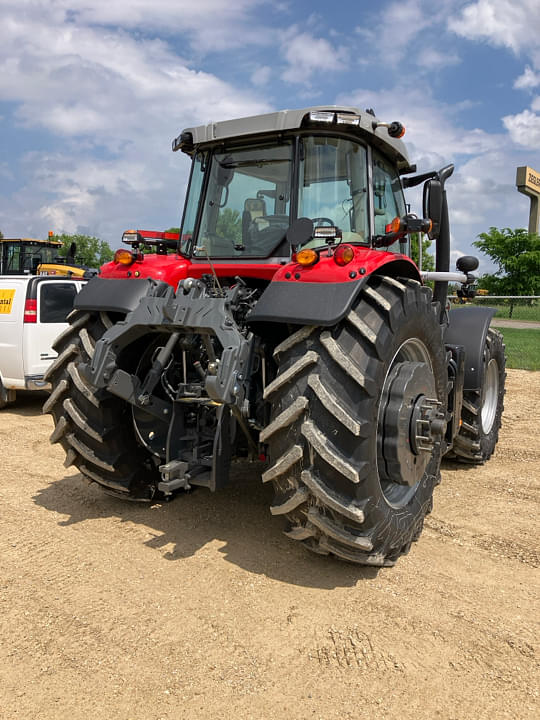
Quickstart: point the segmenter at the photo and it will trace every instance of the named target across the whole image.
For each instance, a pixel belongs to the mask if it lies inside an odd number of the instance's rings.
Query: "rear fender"
[[[95,277],[84,286],[76,297],[74,304],[74,309],[89,311],[105,311],[126,314],[136,308],[142,298],[150,295],[163,296],[167,289],[171,289],[169,285],[149,279],[106,279]]]
[[[482,387],[484,369],[483,354],[486,338],[491,320],[496,311],[492,308],[471,306],[473,307],[451,309],[449,315],[449,325],[445,332],[444,342],[448,345],[458,345],[463,346],[465,353],[465,367],[464,390],[478,390]]]
[[[420,281],[420,276],[415,265],[408,260],[387,261],[388,254],[373,251],[372,255],[380,255],[381,261],[379,265],[364,263],[367,271],[357,279],[351,279],[349,275],[349,267],[341,268],[343,277],[339,282],[334,281],[336,266],[332,261],[332,281],[303,281],[294,277],[294,269],[290,265],[277,272],[275,278],[268,286],[246,320],[251,325],[261,322],[286,323],[305,325],[333,326],[346,316],[370,276],[377,274],[393,277],[406,277]]]

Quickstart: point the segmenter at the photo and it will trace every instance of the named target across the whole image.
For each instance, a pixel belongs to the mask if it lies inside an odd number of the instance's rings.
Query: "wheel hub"
[[[381,480],[412,487],[418,483],[422,478],[435,446],[439,444],[446,427],[445,414],[437,398],[432,371],[426,363],[418,362],[400,362],[393,367],[387,379],[381,400],[381,409],[378,440],[378,466]]]

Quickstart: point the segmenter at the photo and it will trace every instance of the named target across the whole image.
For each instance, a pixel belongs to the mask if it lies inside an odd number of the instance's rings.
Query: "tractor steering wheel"
[[[327,223],[330,227],[334,226],[334,221],[331,219],[327,217],[317,217],[312,219],[313,224],[314,222],[314,226],[318,226],[321,223]]]

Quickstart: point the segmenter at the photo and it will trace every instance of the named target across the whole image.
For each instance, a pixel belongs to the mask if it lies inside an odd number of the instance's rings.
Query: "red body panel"
[[[218,277],[233,277],[237,275],[246,278],[255,278],[266,281],[277,280],[284,282],[352,282],[360,276],[371,274],[382,266],[399,260],[408,263],[419,280],[418,271],[413,261],[407,256],[353,245],[355,259],[343,266],[337,265],[327,251],[321,252],[319,261],[308,268],[293,261],[283,264],[254,262],[216,261],[212,263]],[[175,288],[179,281],[187,277],[199,278],[204,274],[211,274],[212,270],[209,262],[200,260],[193,261],[178,254],[146,254],[128,266],[113,262],[107,263],[100,268],[100,276],[104,278],[151,278],[166,282]]]

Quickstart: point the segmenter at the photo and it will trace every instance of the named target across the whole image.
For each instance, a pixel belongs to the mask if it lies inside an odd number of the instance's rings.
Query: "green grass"
[[[524,321],[533,321],[540,322],[540,303],[535,300],[533,305],[524,304],[514,305],[512,319]],[[478,296],[473,300],[472,304],[480,306],[491,307],[496,308],[496,317],[501,318],[509,318],[510,306],[509,301],[499,304],[502,301],[490,301],[488,297],[483,299]],[[470,302],[463,305],[457,304],[452,304],[452,308],[461,308],[469,306]]]
[[[512,319],[526,321],[535,321],[540,322],[540,305],[535,305],[531,306],[525,305],[516,305],[513,310]],[[497,308],[496,317],[505,318],[509,318],[510,305],[505,305],[503,306],[496,306]]]
[[[497,328],[502,333],[506,347],[507,363],[507,368],[515,369],[540,370],[540,329],[533,329]]]

